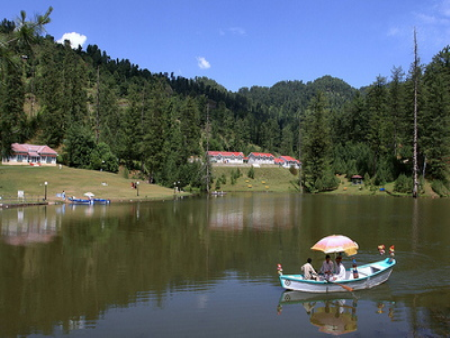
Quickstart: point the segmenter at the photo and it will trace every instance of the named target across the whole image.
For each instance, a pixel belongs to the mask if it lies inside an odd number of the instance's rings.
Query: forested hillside
[[[413,120],[414,108],[414,78],[418,89],[418,157],[421,176],[433,180],[435,189],[446,195],[449,148],[450,49],[446,47],[435,56],[431,63],[414,72],[393,67],[389,78],[380,76],[362,89],[354,89],[341,79],[325,76],[312,82],[282,81],[270,87],[241,88],[237,93],[229,91],[215,81],[204,77],[189,79],[171,74],[156,74],[127,60],[114,59],[95,45],[73,50],[68,42],[59,45],[52,36],[42,34],[42,30],[51,18],[51,10],[30,21],[23,12],[19,21],[3,20],[0,26],[0,132],[2,155],[7,155],[13,142],[46,144],[59,150],[59,161],[69,166],[116,172],[121,164],[129,170],[139,170],[149,181],[168,186],[179,180],[183,186],[205,187],[204,161],[188,161],[195,158],[204,159],[206,150],[241,151],[247,154],[254,150],[299,157],[303,164],[302,183],[306,192],[326,191],[336,187],[335,174],[361,175],[376,186],[397,180],[399,191],[412,191]]]

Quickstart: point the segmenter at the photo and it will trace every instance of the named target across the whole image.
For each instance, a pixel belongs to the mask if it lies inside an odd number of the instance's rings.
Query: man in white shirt
[[[334,269],[334,265],[332,261],[331,260],[329,255],[326,255],[325,260],[322,265],[321,270],[320,268],[320,273],[323,274],[325,279],[327,280],[333,275]]]
[[[346,273],[344,265],[342,263],[342,257],[340,256],[339,255],[336,259],[335,276],[334,274],[333,279],[335,281],[341,280],[345,280],[345,277]]]
[[[317,274],[312,265],[311,266],[312,259],[310,258],[308,258],[306,263],[301,267],[301,269],[303,273],[304,279],[309,280],[316,280]]]

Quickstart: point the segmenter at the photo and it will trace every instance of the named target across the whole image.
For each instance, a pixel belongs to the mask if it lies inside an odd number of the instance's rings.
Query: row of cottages
[[[38,166],[42,165],[49,166],[56,166],[56,160],[58,153],[51,148],[46,145],[40,145],[24,144],[14,143],[10,146],[12,147],[11,156],[2,158],[2,165],[29,165]]]
[[[297,160],[289,156],[281,156],[277,158],[273,155],[269,153],[252,152],[246,158],[242,152],[230,152],[212,151],[208,151],[208,158],[211,163],[230,164],[242,164],[247,163],[253,165],[269,164],[283,166],[281,167],[289,168],[293,166],[298,169],[301,165],[299,160]]]
[[[228,152],[212,151],[208,151],[208,155],[210,162],[215,163],[221,163],[240,164],[244,163],[244,154],[241,152]]]

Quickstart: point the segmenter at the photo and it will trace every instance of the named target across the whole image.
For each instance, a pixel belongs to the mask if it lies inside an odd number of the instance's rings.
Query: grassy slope
[[[242,177],[238,178],[235,184],[231,184],[231,173],[236,170],[236,168],[227,166],[214,166],[213,169],[214,181],[215,181],[224,174],[226,178],[226,184],[221,184],[220,190],[232,192],[237,191],[268,191],[275,192],[298,191],[298,186],[294,186],[294,182],[298,181],[298,175],[296,176],[292,175],[288,169],[271,166],[258,168],[254,168],[254,180],[247,177],[250,167],[239,167]],[[212,190],[216,190],[215,184],[212,185]]]
[[[227,183],[221,185],[219,190],[228,191],[268,191],[275,192],[298,191],[298,186],[294,185],[298,180],[298,176],[292,175],[288,169],[270,166],[258,168],[254,168],[255,174],[254,179],[248,179],[247,174],[250,167],[239,167],[242,175],[233,186],[231,183],[231,173],[236,168],[228,166],[213,166],[214,182],[224,174],[226,178]],[[341,183],[337,189],[333,191],[324,193],[327,194],[353,195],[372,195],[389,196],[385,191],[380,191],[379,187],[371,190],[369,187],[362,185],[360,190],[360,185],[354,185],[343,176],[340,176]],[[424,192],[419,196],[438,197],[432,190],[428,182],[425,182]],[[384,186],[385,190],[392,192],[394,191],[394,183],[389,183]],[[411,194],[394,194],[400,196],[411,196]],[[214,183],[211,190],[216,190]]]
[[[108,198],[112,200],[160,199],[169,198],[173,198],[173,190],[140,181],[139,190],[139,197],[137,197],[137,190],[131,188],[131,182],[136,180],[127,179],[120,175],[111,173],[62,167],[62,169],[55,167],[8,166],[0,166],[0,195],[5,199],[9,196],[16,199],[18,190],[24,190],[25,196],[31,199],[42,199],[45,192],[45,187],[44,182],[48,181],[47,190],[47,200],[61,200],[55,196],[64,190],[67,196],[75,196],[81,198],[85,192],[91,192],[100,198]]]
[[[140,181],[139,190],[139,197],[137,197],[137,190],[131,188],[130,183],[137,180],[126,179],[121,175],[104,172],[76,169],[65,167],[60,168],[56,167],[0,166],[0,195],[3,199],[16,198],[18,190],[23,190],[27,198],[31,200],[43,200],[45,189],[44,182],[48,181],[47,194],[47,200],[61,200],[55,196],[64,190],[67,196],[83,197],[84,193],[89,191],[101,198],[108,198],[114,201],[145,199],[164,199],[173,197],[173,190]],[[231,192],[252,191],[287,192],[297,192],[298,186],[294,183],[298,182],[298,175],[292,175],[288,169],[271,166],[254,168],[255,175],[253,180],[247,177],[250,167],[240,167],[242,177],[238,178],[235,184],[231,185],[231,173],[237,169],[233,167],[228,167],[214,166],[213,173],[215,180],[225,174],[227,184],[221,184],[220,190]],[[338,189],[326,194],[372,195],[387,195],[386,192],[381,192],[377,189],[372,191],[365,187],[354,186],[344,178],[340,176],[341,183]],[[420,196],[429,196],[436,197],[437,195],[432,192],[428,184],[425,185],[425,193]],[[384,187],[389,191],[393,191],[393,182]],[[214,183],[211,190],[217,190]]]

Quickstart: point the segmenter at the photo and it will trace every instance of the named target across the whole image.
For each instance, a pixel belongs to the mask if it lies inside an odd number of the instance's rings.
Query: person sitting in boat
[[[325,259],[319,272],[321,274],[323,274],[325,279],[329,279],[333,274],[334,269],[334,265],[329,255],[326,255]]]
[[[311,258],[308,258],[307,261],[301,268],[305,280],[316,280],[317,278],[317,274],[315,270],[311,264],[312,260]]]
[[[345,280],[346,271],[344,266],[342,263],[342,256],[337,256],[336,259],[335,274],[333,277],[333,279],[334,281],[339,280]]]

